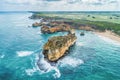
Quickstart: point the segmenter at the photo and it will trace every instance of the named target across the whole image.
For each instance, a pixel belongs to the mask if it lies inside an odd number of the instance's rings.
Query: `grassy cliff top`
[[[92,14],[88,13],[90,14],[86,13],[87,14],[83,13],[76,13],[78,14],[72,13],[66,13],[62,14],[48,13],[50,14],[42,13],[36,13],[38,14],[33,14],[44,18],[58,19],[62,19],[63,17],[64,21],[72,22],[72,23],[71,25],[75,27],[78,26],[80,25],[78,24],[83,24],[91,26],[92,26],[96,27],[94,28],[101,31],[110,30],[111,30],[115,33],[119,35],[120,35],[120,13],[118,14],[108,14],[110,13],[106,14],[108,13],[104,14],[106,13],[102,14]]]

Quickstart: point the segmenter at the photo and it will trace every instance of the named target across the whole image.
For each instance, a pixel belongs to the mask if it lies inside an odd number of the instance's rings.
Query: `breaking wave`
[[[16,52],[19,57],[22,57],[30,55],[35,52],[32,51],[18,51]]]
[[[38,55],[35,55],[35,58],[34,59],[33,58],[31,60],[32,63],[33,63],[33,65],[32,64],[33,68],[30,69],[27,69],[25,71],[27,75],[32,76],[35,72],[39,71],[39,69],[36,62],[38,60]],[[35,60],[35,61],[34,61]]]
[[[84,61],[83,60],[72,57],[65,57],[65,58],[59,61],[61,67],[62,66],[67,66],[76,67],[84,63]]]
[[[55,71],[55,74],[53,74],[54,78],[58,78],[62,75],[61,74],[57,66],[57,64],[53,65],[52,65],[44,59],[43,55],[38,56],[40,57],[38,61],[38,63],[37,63],[39,68],[42,73],[47,73],[53,71]]]
[[[54,72],[56,73],[52,74],[54,78],[60,78],[61,76],[61,74],[59,68],[64,66],[68,67],[66,66],[75,67],[76,67],[84,63],[84,61],[80,59],[72,57],[67,56],[60,60],[56,63],[50,63],[45,60],[43,54],[41,53],[38,57],[38,54],[36,54],[34,60],[32,60],[33,62],[31,63],[35,63],[34,64],[32,69],[27,69],[24,71],[28,74],[27,75],[31,76],[36,72],[40,72],[41,75],[45,73],[49,73],[53,71],[56,71]]]
[[[98,36],[98,37],[105,41],[116,45],[120,45],[120,43],[119,42],[106,37],[99,35]]]
[[[52,71],[56,71],[55,72],[53,75],[54,78],[58,78],[62,75],[61,74],[58,68],[56,67],[58,66],[53,66],[45,60],[44,59],[43,55],[38,56],[37,54],[35,57],[35,62],[34,63],[36,64],[34,64],[32,69],[26,69],[25,71],[27,75],[32,76],[35,72],[39,71],[41,75],[45,73],[48,73]]]

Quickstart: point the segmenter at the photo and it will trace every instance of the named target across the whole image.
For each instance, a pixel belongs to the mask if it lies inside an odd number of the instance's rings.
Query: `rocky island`
[[[66,50],[67,52],[71,46],[76,42],[77,36],[76,38],[75,33],[70,33],[72,32],[68,33],[67,35],[63,36],[58,36],[50,38],[46,44],[45,44],[43,48],[43,52],[45,59],[46,59],[51,62],[55,62],[56,61],[62,57],[66,54]]]

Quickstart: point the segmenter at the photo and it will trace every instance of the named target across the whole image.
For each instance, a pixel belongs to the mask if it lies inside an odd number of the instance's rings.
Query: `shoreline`
[[[110,31],[107,30],[104,32],[95,31],[94,33],[100,36],[102,36],[110,39],[119,43],[120,43],[120,36]]]

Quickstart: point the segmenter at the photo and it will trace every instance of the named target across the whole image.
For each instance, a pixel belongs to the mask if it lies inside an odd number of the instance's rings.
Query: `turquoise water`
[[[53,36],[63,35],[67,34],[62,32],[51,34],[41,34],[40,29],[41,28],[37,28],[27,27],[32,24],[35,20],[30,20],[28,17],[32,15],[31,14],[26,12],[24,13],[0,13],[0,80],[51,80],[120,80],[120,46],[118,43],[103,37],[98,36],[91,32],[85,32],[85,36],[81,36],[79,35],[81,31],[77,30],[76,33],[77,37],[77,41],[75,45],[71,48],[70,53],[58,62],[55,66],[52,66],[43,59],[41,51],[44,44],[48,39],[49,38]],[[44,69],[40,70],[36,64],[38,60],[38,56],[42,57],[41,58],[39,62],[41,65],[40,67]],[[40,21],[38,20],[36,20],[36,21]]]

